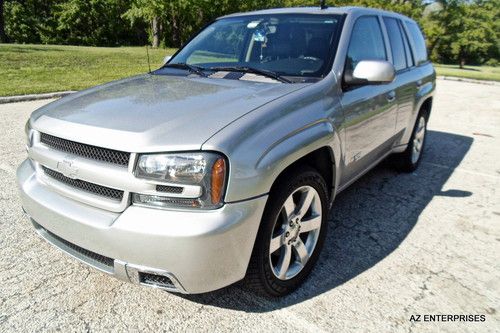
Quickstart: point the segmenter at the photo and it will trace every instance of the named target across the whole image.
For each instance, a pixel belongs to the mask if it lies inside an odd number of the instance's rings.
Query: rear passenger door
[[[342,177],[342,186],[378,161],[391,149],[395,132],[397,105],[392,83],[391,84],[348,86],[343,85],[342,89],[341,102],[344,113],[345,123],[345,154],[344,158],[346,167]],[[389,60],[389,53],[385,43],[381,20],[378,15],[358,17],[353,26],[346,57],[346,62],[344,72],[352,71],[361,60]]]
[[[407,36],[400,20],[393,17],[383,17],[384,24],[389,41],[392,58],[391,59],[396,71],[396,77],[393,83],[391,83],[396,94],[397,107],[398,107],[396,119],[396,142],[399,142],[412,118],[412,112],[414,108],[415,99],[415,95],[417,91],[417,84],[415,78],[415,68],[410,46]]]

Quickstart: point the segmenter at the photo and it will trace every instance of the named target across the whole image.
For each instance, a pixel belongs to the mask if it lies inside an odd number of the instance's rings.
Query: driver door
[[[341,104],[344,112],[345,122],[345,170],[342,177],[342,184],[348,183],[381,159],[391,150],[394,138],[397,113],[396,95],[392,84],[383,84],[379,85],[369,85],[343,86],[343,93],[341,99]],[[352,72],[359,61],[364,60],[388,60],[388,51],[385,44],[379,16],[361,16],[354,24],[347,54],[345,72]]]

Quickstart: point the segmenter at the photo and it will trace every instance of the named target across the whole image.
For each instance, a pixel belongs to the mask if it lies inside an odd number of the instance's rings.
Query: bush
[[[500,65],[500,61],[497,59],[492,58],[485,62],[485,64],[486,66],[497,67]]]

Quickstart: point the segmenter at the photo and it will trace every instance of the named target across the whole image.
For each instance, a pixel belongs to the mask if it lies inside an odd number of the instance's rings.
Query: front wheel
[[[283,296],[294,290],[306,279],[316,262],[326,234],[328,207],[328,197],[326,184],[320,174],[313,169],[308,168],[288,174],[273,188],[268,201],[254,248],[246,279],[247,283],[252,289],[270,296]]]
[[[427,129],[427,118],[425,113],[421,112],[418,117],[412,133],[407,149],[402,153],[396,155],[395,158],[396,167],[401,171],[408,172],[413,172],[418,166],[420,162],[424,149],[425,145],[425,141]]]

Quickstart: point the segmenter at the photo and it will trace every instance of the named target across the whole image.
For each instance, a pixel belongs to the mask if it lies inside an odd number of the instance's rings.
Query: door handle
[[[419,88],[423,85],[423,81],[422,80],[418,80],[416,83],[417,88]]]
[[[386,98],[388,102],[393,102],[396,98],[396,93],[394,90],[387,93]]]

